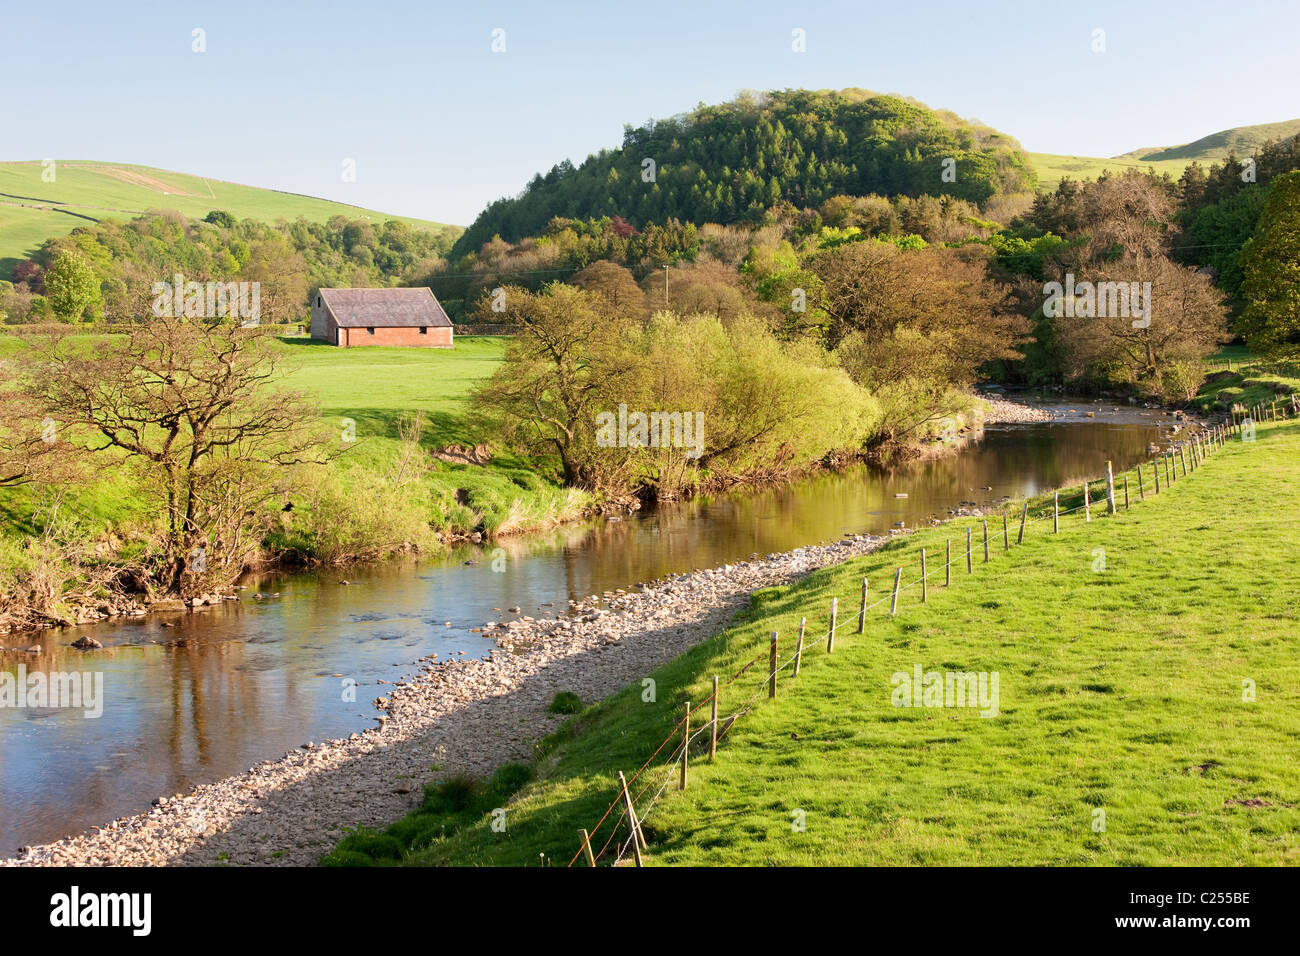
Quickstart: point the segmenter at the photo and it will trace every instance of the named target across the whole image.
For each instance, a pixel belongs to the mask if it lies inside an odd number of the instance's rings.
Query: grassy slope
[[[955,567],[952,588],[932,587],[925,607],[915,587],[903,592],[897,617],[873,608],[864,637],[842,628],[832,657],[814,640],[797,681],[783,673],[778,701],[763,699],[723,740],[716,765],[694,758],[690,791],[668,790],[648,818],[649,861],[658,864],[1296,864],[1300,859],[1300,772],[1293,755],[1300,728],[1300,669],[1294,624],[1300,599],[1293,561],[1300,533],[1288,508],[1300,479],[1300,423],[1261,425],[1255,443],[1232,442],[1199,470],[1154,497],[1147,469],[1146,500],[1135,505],[1117,516],[1067,514],[1056,537],[1049,519],[1030,525],[1025,543],[1004,554],[997,537],[990,566]],[[764,648],[771,629],[783,634],[783,659],[802,614],[809,617],[809,635],[824,629],[832,595],[850,610],[864,574],[880,596],[902,564],[906,581],[916,579],[919,548],[940,554],[949,536],[959,550],[965,522],[895,540],[885,551],[768,592],[733,627],[656,672],[658,704],[644,704],[635,685],[573,719],[538,767],[543,777],[508,805],[509,833],[493,834],[486,819],[407,857],[412,863],[532,864],[541,853],[561,865],[577,851],[576,828],[594,826],[615,793],[615,770],[635,771],[680,718],[682,702],[707,700],[710,674],[728,675]],[[974,710],[893,708],[890,675],[919,663],[927,670],[993,670],[1001,674],[1001,715],[984,720]],[[732,712],[762,678],[753,670],[724,692],[722,714]],[[1258,702],[1242,702],[1242,680],[1257,682]],[[792,832],[793,809],[807,812],[807,832]],[[1095,807],[1107,810],[1106,832],[1091,829]],[[1105,550],[1106,570],[1093,573],[1098,547]],[[1078,492],[1062,499],[1062,509],[1080,504]],[[595,839],[599,848],[610,834],[608,821]]]
[[[1175,179],[1180,176],[1190,161],[1178,159],[1155,161],[1142,161],[1130,157],[1112,158],[1083,157],[1031,152],[1028,156],[1032,167],[1038,175],[1040,189],[1053,190],[1061,180],[1067,178],[1076,180],[1095,179],[1104,171],[1119,172],[1128,168],[1144,170],[1152,168],[1161,173],[1167,172]]]
[[[1270,140],[1285,140],[1300,133],[1300,119],[1274,123],[1253,125],[1233,128],[1213,133],[1187,144],[1170,147],[1149,147],[1135,150],[1121,157],[1134,159],[1199,161],[1203,163],[1222,159],[1232,150],[1239,156],[1246,156]]]
[[[1191,162],[1196,161],[1206,166],[1222,160],[1233,149],[1240,156],[1248,155],[1267,140],[1281,140],[1300,133],[1300,119],[1276,123],[1238,127],[1214,133],[1187,144],[1169,147],[1146,147],[1112,158],[1085,157],[1043,153],[1028,153],[1032,166],[1038,175],[1041,188],[1054,189],[1061,179],[1095,179],[1105,170],[1117,172],[1127,168],[1153,169],[1177,179]]]
[[[37,161],[0,163],[0,278],[10,276],[15,260],[29,257],[45,239],[67,233],[91,219],[128,218],[154,208],[176,209],[192,217],[201,217],[214,209],[224,209],[237,217],[273,222],[281,218],[323,221],[336,214],[379,222],[395,218],[421,229],[449,230],[458,235],[460,227],[384,213],[321,199],[230,183],[134,165],[63,160],[56,163],[56,182],[42,182],[42,165]]]

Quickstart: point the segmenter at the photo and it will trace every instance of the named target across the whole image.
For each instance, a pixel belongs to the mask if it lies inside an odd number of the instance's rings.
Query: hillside
[[[757,221],[768,207],[785,199],[801,208],[815,207],[834,195],[949,195],[979,203],[993,195],[1033,189],[1034,177],[1021,147],[1011,136],[903,97],[850,89],[838,91],[791,90],[741,95],[734,100],[625,130],[621,147],[592,154],[577,168],[568,159],[532,179],[521,194],[491,203],[458,241],[453,256],[476,251],[496,234],[509,242],[542,233],[551,217],[622,217],[637,227],[674,218],[693,223]]]
[[[1040,189],[1051,190],[1063,179],[1096,179],[1106,170],[1117,172],[1130,168],[1142,170],[1153,168],[1160,173],[1167,173],[1174,178],[1180,177],[1190,161],[1171,159],[1157,161],[1128,158],[1105,158],[1031,152],[1026,155],[1036,175]]]
[[[219,181],[137,165],[58,160],[55,167],[56,182],[42,182],[42,164],[38,161],[0,163],[0,278],[9,278],[16,260],[29,258],[45,239],[68,234],[75,227],[109,217],[127,219],[151,209],[175,209],[191,217],[202,217],[215,208],[225,210],[238,219],[251,218],[271,223],[282,217],[323,222],[337,214],[351,219],[371,219],[378,224],[398,218],[414,228],[460,232],[459,227],[375,211],[312,197]]]
[[[1051,189],[1062,179],[1096,179],[1104,170],[1119,171],[1129,168],[1145,170],[1151,168],[1177,179],[1192,161],[1207,166],[1223,160],[1232,151],[1240,157],[1251,155],[1267,142],[1285,140],[1300,134],[1300,119],[1283,122],[1237,127],[1217,132],[1180,146],[1144,147],[1110,158],[1076,156],[1035,152],[1028,153],[1029,161],[1037,176],[1041,188]]]
[[[1288,121],[1232,128],[1214,133],[1180,146],[1142,148],[1115,158],[1149,161],[1181,160],[1185,162],[1198,161],[1203,164],[1224,159],[1231,151],[1240,156],[1248,156],[1265,143],[1274,140],[1288,139],[1300,133],[1300,118]]]

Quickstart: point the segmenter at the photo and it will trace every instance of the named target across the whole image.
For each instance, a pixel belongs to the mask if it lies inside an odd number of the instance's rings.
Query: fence
[[[518,331],[515,327],[507,323],[493,324],[484,323],[480,324],[454,324],[453,329],[456,336],[490,336],[513,335]]]
[[[711,694],[701,703],[686,702],[683,714],[658,747],[630,777],[618,770],[618,792],[593,828],[578,830],[580,845],[568,866],[583,858],[592,867],[614,846],[616,865],[631,851],[637,867],[643,866],[648,846],[641,825],[676,777],[681,791],[688,788],[692,744],[707,736],[707,761],[714,761],[718,745],[738,720],[748,714],[765,692],[769,700],[777,697],[779,674],[789,669],[791,679],[797,678],[806,649],[807,617],[802,617],[790,656],[780,659],[779,633],[773,631],[766,646],[724,681],[713,675]],[[1153,496],[1194,472],[1233,436],[1250,437],[1256,421],[1300,416],[1295,395],[1279,410],[1276,404],[1251,408],[1254,419],[1234,414],[1230,420],[1195,432],[1159,456],[1135,466],[1136,495],[1126,473],[1116,477],[1109,461],[1104,477],[1083,482],[1081,505],[1061,511],[1059,490],[1054,493],[1050,508],[1031,518],[1028,502],[1023,503],[1018,517],[1015,544],[1022,544],[1030,527],[1051,518],[1053,535],[1060,532],[1062,518],[1082,511],[1085,524],[1093,520],[1093,504],[1113,517],[1146,499],[1149,478]],[[857,634],[864,634],[868,612],[889,603],[889,616],[897,615],[900,594],[919,586],[921,603],[927,603],[931,577],[942,574],[944,587],[952,586],[953,566],[952,538],[947,539],[941,567],[930,568],[926,548],[919,549],[920,577],[903,584],[904,566],[897,567],[889,593],[869,603],[870,587],[867,577],[862,580],[858,613],[850,620],[839,621],[839,597],[831,597],[827,631],[817,633],[812,643],[825,642],[827,656],[834,653],[836,632],[852,624]],[[735,711],[720,719],[721,694],[766,657],[766,675]],[[974,573],[973,527],[966,527],[966,573]],[[981,518],[983,563],[990,563],[989,520]],[[1003,510],[1002,535],[1004,553],[1011,550],[1010,515]],[[709,717],[692,732],[693,717],[707,706]],[[666,763],[652,769],[654,763],[671,743]],[[598,851],[593,848],[602,834],[605,840]],[[1100,496],[1093,497],[1095,485]]]

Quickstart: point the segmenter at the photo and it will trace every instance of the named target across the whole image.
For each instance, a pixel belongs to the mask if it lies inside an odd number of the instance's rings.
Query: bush
[[[560,714],[575,714],[581,712],[583,708],[582,701],[576,693],[570,692],[559,692],[555,696],[549,708],[551,713]]]
[[[362,855],[373,861],[384,859],[402,859],[403,847],[400,841],[387,833],[380,833],[365,827],[359,827],[340,842],[334,853],[353,853]]]
[[[430,785],[426,790],[426,800],[423,808],[424,812],[456,813],[468,809],[479,795],[482,788],[478,779],[468,775],[456,775],[439,784]]]
[[[534,776],[533,768],[529,765],[516,763],[504,765],[496,772],[496,782],[506,795],[512,794],[528,783]]]
[[[368,856],[361,852],[336,849],[322,858],[320,865],[324,867],[369,867],[374,865],[374,861]]]

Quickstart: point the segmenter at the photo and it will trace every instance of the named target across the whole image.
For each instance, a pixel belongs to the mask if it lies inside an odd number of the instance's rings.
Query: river
[[[568,602],[663,576],[867,532],[924,524],[967,502],[984,508],[1103,474],[1108,458],[1119,471],[1147,458],[1146,445],[1161,436],[1159,413],[1077,401],[1057,406],[1058,422],[991,426],[959,453],[881,470],[861,466],[779,487],[746,489],[648,510],[632,517],[577,523],[550,533],[337,572],[271,574],[247,582],[240,601],[191,612],[156,613],[142,618],[7,638],[10,646],[39,643],[40,654],[4,654],[0,665],[6,672],[103,674],[103,715],[89,718],[82,710],[0,707],[0,856],[10,856],[20,845],[49,842],[149,807],[152,799],[225,777],[311,741],[343,736],[375,724],[371,701],[426,656],[485,655],[495,644],[473,630],[519,606],[533,616],[563,612]],[[104,643],[104,649],[84,653],[67,646],[84,633]]]

